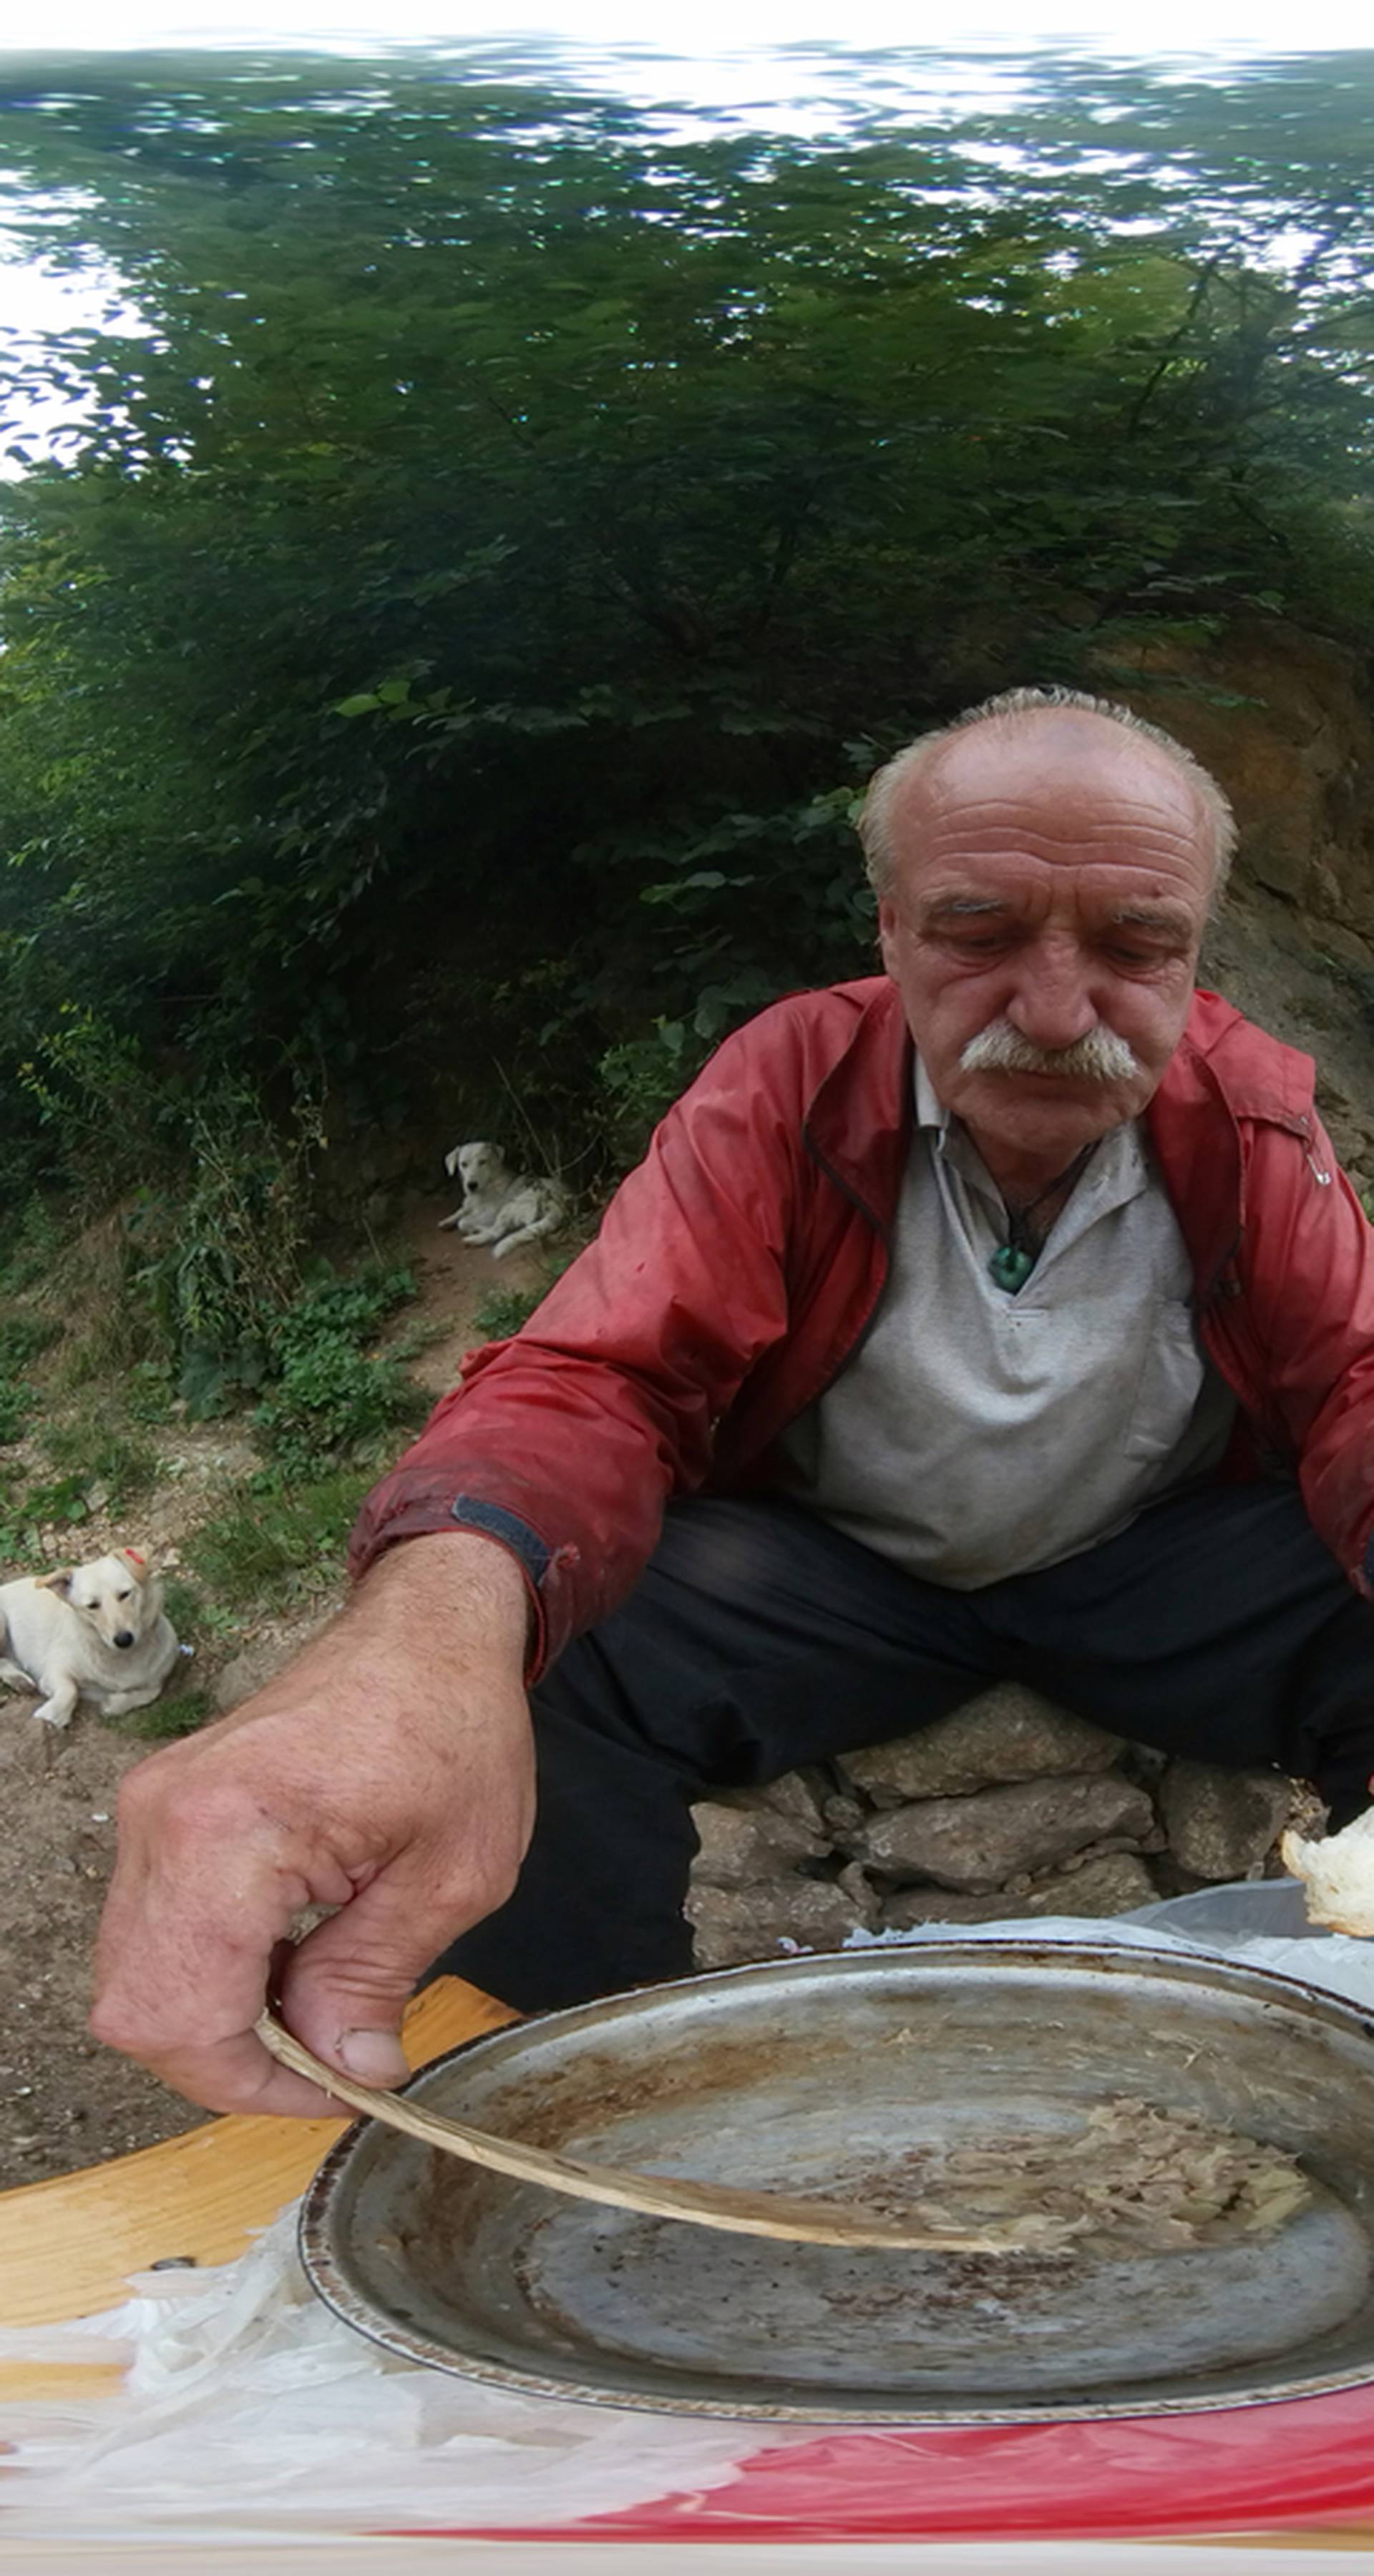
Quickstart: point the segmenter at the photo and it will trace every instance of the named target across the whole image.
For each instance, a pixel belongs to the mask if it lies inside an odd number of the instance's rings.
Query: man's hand
[[[407,2071],[396,2031],[414,1980],[447,1943],[507,1900],[528,1843],[534,1815],[534,1747],[522,1679],[529,1598],[515,1561],[489,1540],[457,1533],[405,1542],[382,1559],[344,1612],[286,1670],[230,1717],[154,1755],[127,1776],[119,1798],[120,1849],[99,1940],[92,2033],[143,2062],[173,2088],[214,2110],[323,2116],[337,2107],[312,2084],[275,2065],[254,2035],[275,1952],[298,1913],[313,1903],[341,1909],[280,1958],[282,2001],[291,2029],[323,2059],[371,2083],[397,2083]]]

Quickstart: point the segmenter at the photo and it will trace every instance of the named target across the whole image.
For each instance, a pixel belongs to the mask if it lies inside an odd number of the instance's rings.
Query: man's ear
[[[37,1588],[49,1590],[64,1597],[68,1595],[73,1576],[74,1569],[66,1567],[37,1578]]]
[[[899,919],[892,897],[885,895],[878,900],[878,943],[883,966],[888,975],[897,980],[896,945],[899,933]]]

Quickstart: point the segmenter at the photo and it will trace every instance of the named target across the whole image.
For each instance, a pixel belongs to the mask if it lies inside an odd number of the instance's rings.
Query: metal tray
[[[469,2167],[369,2122],[350,2130],[321,2166],[301,2213],[302,2258],[315,2289],[348,2322],[399,2355],[530,2393],[669,2412],[817,2422],[1020,2422],[1232,2407],[1349,2387],[1374,2379],[1374,2022],[1329,1995],[1262,1970],[1133,1947],[981,1940],[815,1956],[727,1971],[538,2018],[478,2039],[423,2070],[408,2089],[451,2116],[577,2156],[762,2189],[861,2197],[920,2140],[1076,2132],[1088,2107],[1121,2094],[1186,2110],[1299,2155],[1318,2188],[1312,2204],[1272,2236],[1158,2255],[988,2256],[852,2251],[731,2236],[573,2201]]]

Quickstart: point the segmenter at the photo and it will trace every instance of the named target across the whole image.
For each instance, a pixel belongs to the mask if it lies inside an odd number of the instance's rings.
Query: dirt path
[[[83,1706],[64,1735],[35,1723],[36,1699],[0,1694],[0,1796],[5,1825],[0,1853],[0,2187],[46,2178],[148,2145],[197,2125],[202,2115],[131,2062],[90,2040],[86,2031],[92,1953],[115,1850],[114,1811],[120,1780],[150,1749]],[[396,1250],[415,1269],[420,1294],[395,1320],[398,1333],[422,1327],[433,1334],[412,1365],[425,1392],[437,1395],[455,1383],[461,1358],[474,1341],[474,1314],[495,1290],[534,1288],[543,1276],[538,1253],[517,1254],[502,1264],[436,1230],[445,1202],[429,1195],[407,1207]],[[176,1564],[190,1532],[260,1463],[250,1435],[238,1422],[170,1426],[157,1435],[166,1470],[144,1503],[118,1525],[97,1510],[78,1532],[83,1557],[118,1543],[141,1547],[158,1565]],[[233,1707],[286,1662],[343,1596],[340,1582],[304,1608],[239,1623],[211,1645],[200,1643],[187,1680],[209,1689],[218,1707]],[[75,1533],[55,1531],[42,1542],[56,1562],[69,1554]]]

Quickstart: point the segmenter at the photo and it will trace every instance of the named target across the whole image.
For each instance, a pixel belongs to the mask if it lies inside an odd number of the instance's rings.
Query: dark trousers
[[[912,1577],[799,1506],[769,1498],[688,1501],[670,1508],[659,1548],[628,1601],[570,1647],[534,1693],[539,1772],[537,1829],[514,1897],[436,1962],[523,2010],[552,2007],[690,1972],[692,1942],[680,1908],[696,1843],[688,1803],[721,1787],[763,1784],[796,1767],[918,1729],[1000,1680],[1014,1677],[1109,1730],[1172,1754],[1223,1765],[1271,1764],[1315,1782],[1338,1827],[1364,1808],[1374,1761],[1374,1619],[1315,1536],[1292,1484],[1193,1487],[1149,1508],[1121,1536],[1046,1570],[960,1593]]]

